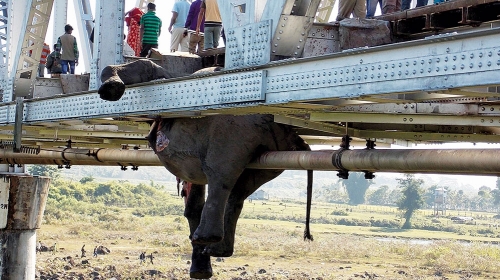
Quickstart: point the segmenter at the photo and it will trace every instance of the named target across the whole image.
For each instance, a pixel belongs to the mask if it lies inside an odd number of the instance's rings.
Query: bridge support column
[[[27,175],[18,175],[12,176],[8,175],[0,179],[0,279],[35,279],[36,247],[36,230],[40,227],[48,193],[50,178],[44,177],[35,177]]]

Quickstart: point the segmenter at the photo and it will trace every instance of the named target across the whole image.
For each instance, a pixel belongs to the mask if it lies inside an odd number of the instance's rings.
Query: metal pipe
[[[302,152],[267,152],[248,166],[248,168],[263,169],[321,170],[338,170],[380,172],[419,173],[449,174],[480,175],[500,175],[500,149],[474,149],[442,150],[428,149],[424,150],[418,149],[414,150],[406,149],[372,149],[370,150],[345,150]]]
[[[352,150],[344,151],[341,161],[344,168],[348,170],[359,170],[375,172],[397,172],[420,173],[444,173],[467,174],[500,174],[500,150],[496,149],[455,149],[451,150],[443,149],[436,150],[426,149],[388,149],[384,150]]]
[[[267,152],[246,167],[256,169],[316,170],[332,171],[339,170],[379,172],[419,173],[450,174],[487,175],[500,175],[500,149],[455,149],[451,150],[423,149],[372,149],[370,150],[335,150],[313,151],[291,151]],[[91,149],[63,149],[43,150],[38,154],[15,153],[7,149],[0,149],[0,158],[3,163],[20,164],[94,165],[125,166],[162,166],[157,156],[150,150]]]
[[[0,158],[4,162],[12,164],[65,164],[68,162],[72,165],[96,165],[151,166],[161,166],[162,164],[152,150],[133,150],[111,149],[86,149],[54,148],[50,150],[41,150],[38,154],[20,153],[14,153],[8,149],[0,149]]]

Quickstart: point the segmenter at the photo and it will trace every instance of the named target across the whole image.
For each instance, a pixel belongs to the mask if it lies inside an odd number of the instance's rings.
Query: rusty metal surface
[[[440,31],[465,26],[477,27],[483,23],[499,20],[500,10],[500,2],[496,0],[456,0],[441,3],[438,5],[430,5],[395,13],[383,15],[375,17],[376,19],[390,21],[393,28],[393,34],[396,36],[407,36],[435,34]]]
[[[304,48],[303,57],[310,57],[328,54],[338,52],[340,51],[339,30],[339,26],[331,24],[324,24],[314,23],[308,34]]]
[[[25,175],[27,176],[8,176],[10,183],[8,206],[8,213],[6,229],[11,230],[29,230],[36,229],[40,227],[48,193],[50,178],[46,177],[36,177]]]
[[[59,78],[38,78],[35,82],[35,89],[33,93],[33,98],[40,98],[49,97],[62,94],[64,93],[62,88],[61,81]]]
[[[348,19],[345,19],[340,22],[339,32],[340,44],[340,50],[345,50],[363,47],[367,47],[378,46],[392,43],[391,33],[389,23],[386,21],[370,19],[357,19],[352,18]]]
[[[60,80],[63,92],[64,93],[72,93],[83,92],[88,91],[89,87],[89,75],[60,75]]]

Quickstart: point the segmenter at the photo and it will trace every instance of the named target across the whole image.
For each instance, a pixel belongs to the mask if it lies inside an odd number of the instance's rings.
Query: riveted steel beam
[[[453,125],[458,124],[468,126],[481,126],[500,127],[500,116],[462,116],[438,114],[431,114],[427,115],[419,114],[393,114],[371,113],[362,113],[354,114],[346,112],[337,112],[323,113],[311,112],[310,117],[311,122],[312,121],[357,122],[366,123],[377,123],[400,124],[422,124],[445,125]]]

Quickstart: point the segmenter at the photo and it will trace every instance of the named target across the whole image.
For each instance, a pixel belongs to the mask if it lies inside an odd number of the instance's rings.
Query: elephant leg
[[[190,230],[190,237],[191,241],[193,234],[199,225],[201,219],[201,215],[205,202],[205,185],[192,185],[189,191],[184,194],[186,195],[184,216],[187,218]],[[192,254],[192,259],[190,271],[190,277],[197,279],[206,279],[212,277],[212,269],[209,255],[203,254],[204,248],[206,246],[199,244],[192,244],[193,249]]]
[[[232,255],[234,250],[234,243],[237,221],[241,213],[244,204],[244,200],[258,189],[262,185],[280,175],[284,171],[280,170],[256,170],[246,169],[239,178],[229,197],[225,210],[224,238],[221,242],[210,244],[206,246],[204,253],[205,254],[216,257],[228,257]]]
[[[223,239],[224,233],[224,210],[231,190],[234,184],[229,188],[227,184],[223,184],[219,182],[214,183],[209,180],[208,187],[208,196],[202,211],[200,223],[192,237],[192,242],[196,244],[207,244],[219,242]]]

